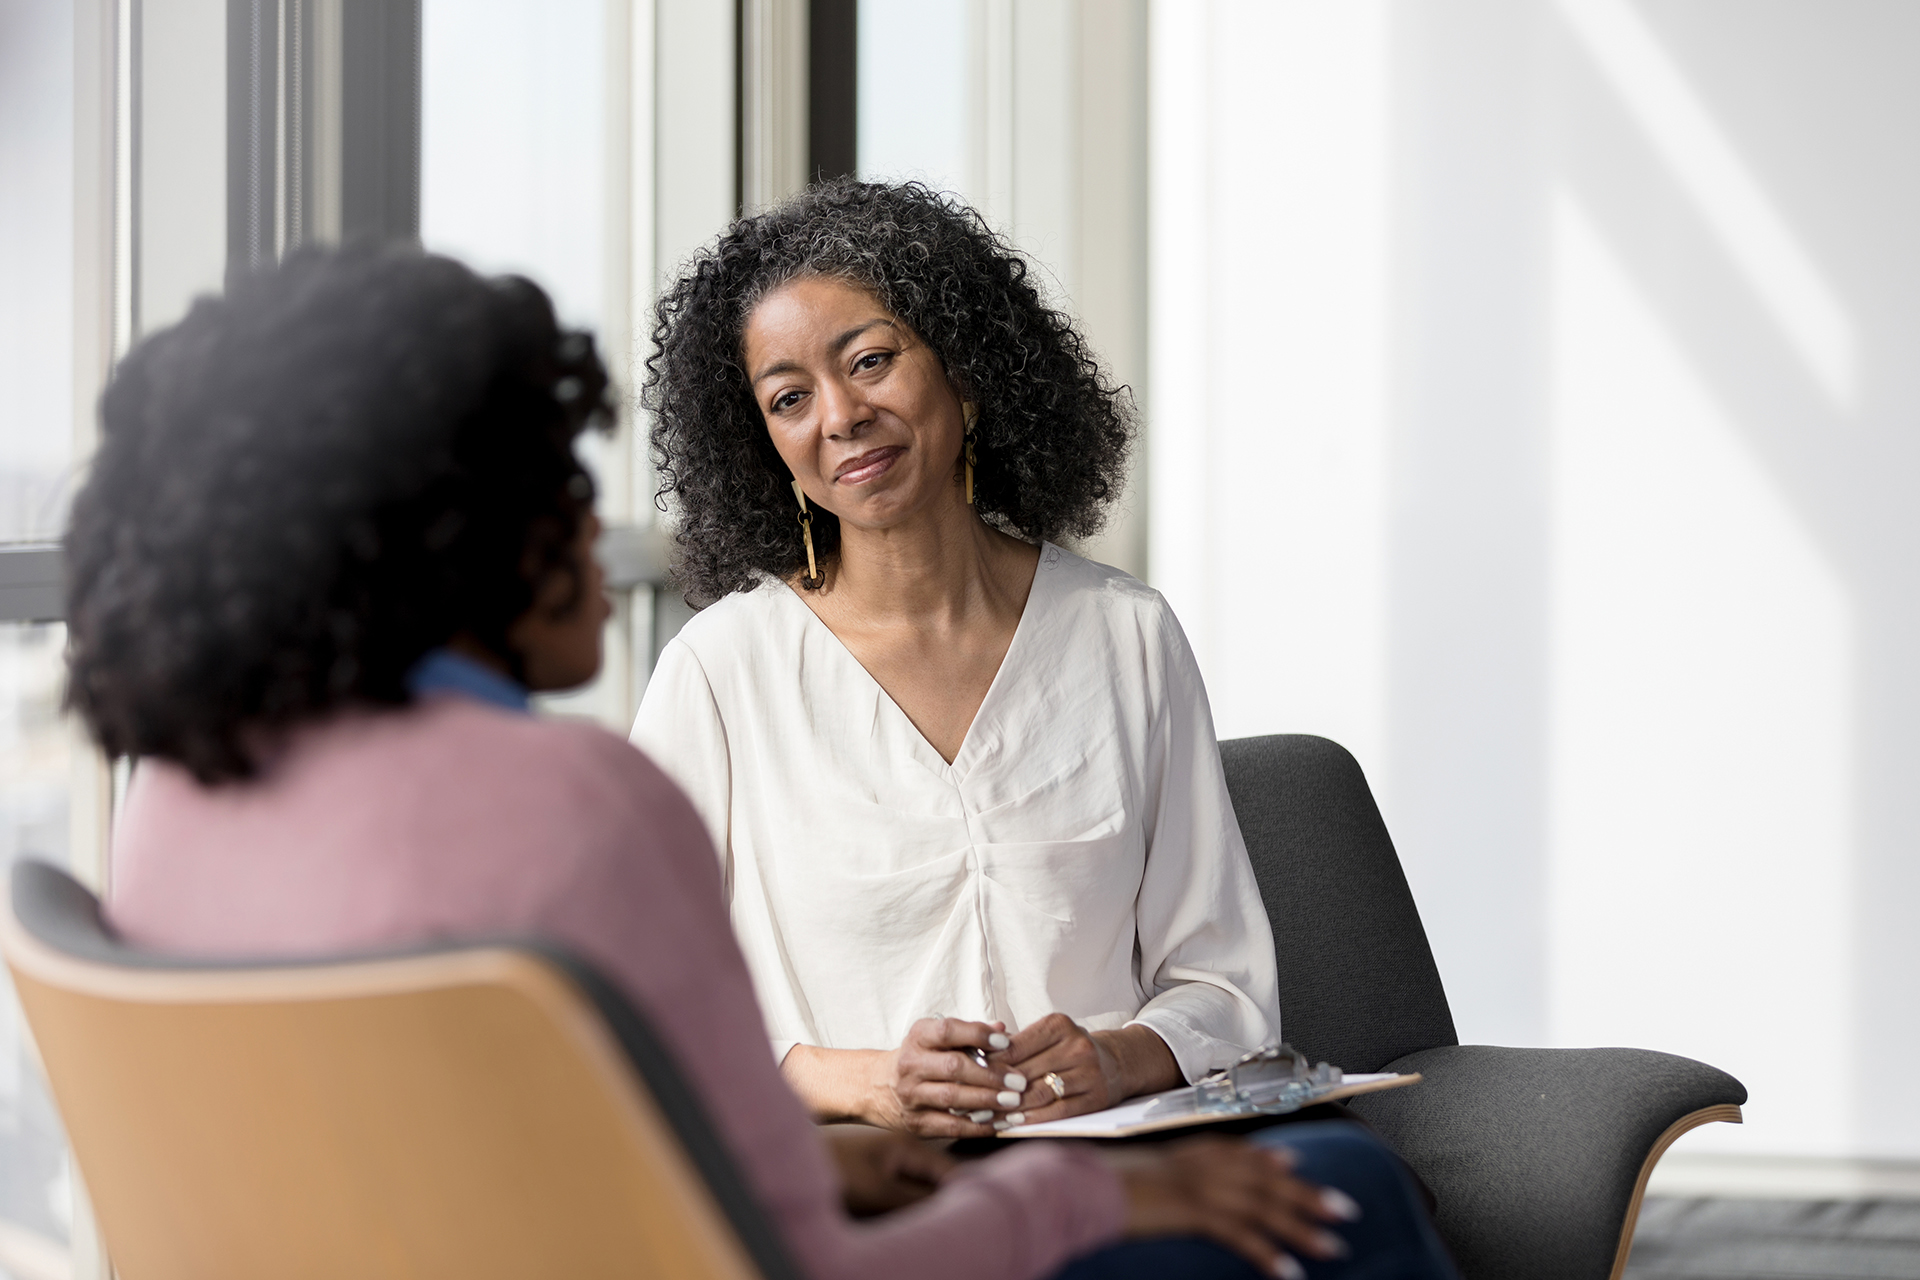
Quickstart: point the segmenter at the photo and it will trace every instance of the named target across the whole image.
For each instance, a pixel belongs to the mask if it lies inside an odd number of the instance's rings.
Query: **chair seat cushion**
[[[1626,1048],[1552,1049],[1454,1045],[1421,1050],[1393,1060],[1386,1070],[1421,1073],[1426,1079],[1415,1087],[1358,1097],[1350,1103],[1428,1183],[1439,1200],[1437,1223],[1468,1280],[1539,1278],[1606,1280],[1643,1164],[1655,1143],[1678,1120],[1708,1107],[1743,1104],[1747,1091],[1733,1076],[1701,1062],[1664,1053]]]

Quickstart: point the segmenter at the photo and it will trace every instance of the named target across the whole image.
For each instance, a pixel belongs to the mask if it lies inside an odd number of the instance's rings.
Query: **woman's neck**
[[[857,616],[874,625],[901,623],[938,630],[959,625],[983,612],[1020,614],[1031,579],[1032,547],[988,526],[964,501],[926,513],[926,517],[884,529],[861,529],[842,524],[840,550],[819,602],[836,616]]]
[[[953,763],[1013,643],[1035,579],[1040,549],[988,527],[972,508],[960,503],[958,512],[945,512],[940,519],[904,522],[884,530],[843,528],[840,553],[823,590],[797,593],[946,762]]]

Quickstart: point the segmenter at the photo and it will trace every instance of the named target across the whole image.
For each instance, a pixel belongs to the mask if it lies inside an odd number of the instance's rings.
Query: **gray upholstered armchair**
[[[1663,1151],[1681,1132],[1713,1120],[1738,1121],[1746,1090],[1716,1067],[1637,1048],[1543,1049],[1460,1045],[1423,927],[1388,833],[1357,761],[1339,745],[1318,737],[1286,734],[1221,743],[1228,784],[1275,934],[1285,1037],[1302,1052],[1352,1071],[1421,1072],[1421,1086],[1358,1098],[1352,1104],[1420,1174],[1438,1197],[1438,1225],[1468,1280],[1606,1280],[1622,1273],[1647,1176]]]

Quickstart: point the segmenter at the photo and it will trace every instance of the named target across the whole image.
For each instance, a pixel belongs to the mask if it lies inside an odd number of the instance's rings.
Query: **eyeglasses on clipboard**
[[[1192,1105],[1195,1112],[1228,1115],[1281,1114],[1310,1105],[1343,1083],[1342,1069],[1324,1062],[1314,1065],[1288,1044],[1262,1046],[1242,1057],[1233,1064],[1202,1077],[1191,1085]]]

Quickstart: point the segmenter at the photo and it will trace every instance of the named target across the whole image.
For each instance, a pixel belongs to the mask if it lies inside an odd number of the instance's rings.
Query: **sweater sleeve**
[[[970,1166],[934,1196],[907,1211],[856,1224],[841,1207],[837,1175],[817,1130],[767,1054],[745,962],[729,929],[701,822],[669,780],[614,738],[605,744],[627,759],[601,759],[574,774],[583,805],[599,812],[576,847],[574,868],[539,911],[541,928],[600,967],[654,1024],[705,1102],[709,1115],[804,1271],[815,1277],[863,1280],[912,1274],[917,1280],[1039,1279],[1072,1257],[1118,1238],[1126,1208],[1119,1180],[1090,1150],[1032,1140]],[[598,772],[605,782],[582,785],[581,772]]]
[[[1088,1145],[1029,1139],[1005,1144],[1016,1149],[963,1165],[932,1198],[903,1211],[855,1225],[839,1214],[837,1224],[800,1247],[804,1264],[813,1276],[872,1278],[912,1275],[915,1280],[976,1280],[980,1277],[1046,1277],[1075,1257],[1117,1241],[1125,1224],[1126,1202],[1121,1183]]]
[[[1275,956],[1270,926],[1229,797],[1203,681],[1177,620],[1162,603],[1158,633],[1162,682],[1147,764],[1148,848],[1136,909],[1139,977],[1150,997],[1132,1021],[1151,1027],[1168,1045],[1189,1082],[1263,1044],[1278,1041],[1280,1030]]]

